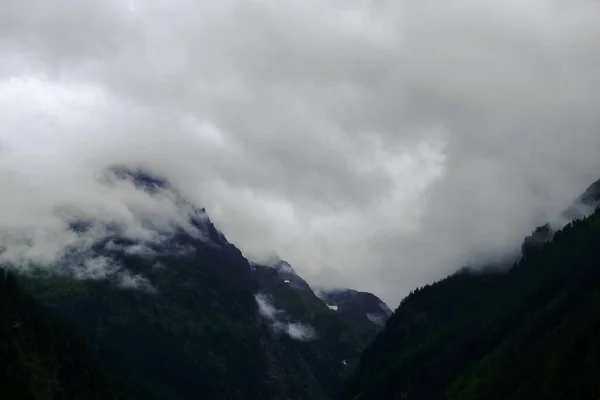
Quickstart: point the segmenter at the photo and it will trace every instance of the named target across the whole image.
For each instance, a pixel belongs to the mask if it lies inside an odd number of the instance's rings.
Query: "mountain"
[[[346,375],[356,363],[361,352],[371,341],[381,329],[379,325],[372,322],[365,313],[345,312],[340,312],[324,302],[322,298],[303,279],[299,277],[287,262],[280,260],[269,265],[255,264],[255,272],[261,287],[261,294],[266,295],[276,308],[286,310],[286,314],[293,320],[302,321],[314,329],[322,340],[309,341],[305,346],[315,355],[307,356],[316,369],[320,369],[324,364],[334,366],[328,374],[335,374],[321,379],[330,382],[336,382],[341,375]]]
[[[600,205],[600,179],[589,186],[582,194],[577,197],[567,209],[562,212],[560,220],[565,221],[572,221],[578,219],[584,218]],[[527,251],[537,249],[543,246],[543,244],[551,240],[555,234],[552,224],[547,223],[537,228],[530,236],[524,238],[520,254],[524,256]]]
[[[392,312],[384,302],[372,293],[358,291],[350,289],[335,289],[331,290],[319,290],[319,297],[327,304],[329,308],[336,310],[339,314],[350,315],[354,314],[366,316],[371,322],[383,327],[390,316]]]
[[[575,202],[575,204],[580,203],[595,208],[600,204],[600,179],[589,186],[579,198]]]
[[[358,291],[344,288],[330,289],[326,289],[320,288],[314,291],[306,281],[300,277],[289,263],[276,257],[265,264],[276,270],[279,276],[288,286],[296,291],[310,291],[311,296],[315,296],[322,301],[318,303],[325,303],[329,309],[336,312],[337,316],[347,320],[355,320],[364,326],[369,330],[374,331],[372,324],[364,322],[364,316],[373,323],[379,326],[383,326],[392,313],[388,306],[380,299],[372,293]]]
[[[581,195],[577,197],[573,203],[563,214],[564,219],[568,220],[572,220],[584,217],[589,214],[591,210],[593,210],[600,205],[600,179],[589,186]]]
[[[600,181],[591,186],[569,210],[578,212],[576,220],[557,230],[546,223],[524,239],[520,259],[507,268],[462,269],[443,280],[413,291],[393,313],[373,294],[347,289],[314,290],[287,262],[277,258],[261,263],[251,262],[213,225],[206,210],[186,200],[168,181],[145,171],[115,167],[102,178],[107,186],[131,185],[137,193],[160,202],[160,215],[132,204],[127,211],[136,225],[96,219],[67,208],[60,210],[72,232],[81,238],[68,247],[59,261],[52,265],[33,265],[25,276],[5,272],[0,282],[0,391],[10,399],[174,399],[347,400],[445,399],[450,400],[591,399],[599,397],[600,354],[600,210],[588,212],[600,203]]]
[[[261,266],[267,266],[272,268],[276,270],[279,277],[289,286],[294,289],[302,291],[304,290],[309,291],[313,291],[309,285],[304,279],[299,276],[293,268],[288,262],[275,257]]]
[[[23,285],[56,316],[68,322],[75,334],[84,339],[97,358],[117,375],[137,389],[143,399],[243,399],[328,400],[337,395],[362,351],[382,328],[363,315],[353,319],[331,310],[293,270],[289,264],[280,260],[276,265],[261,265],[249,262],[238,248],[229,242],[210,220],[206,211],[188,201],[166,180],[146,171],[117,167],[108,171],[103,178],[107,186],[128,185],[149,199],[158,199],[165,215],[151,214],[147,208],[131,206],[128,210],[137,223],[135,229],[115,221],[98,221],[69,210],[62,210],[74,232],[84,239],[85,246],[72,245],[54,266],[38,266],[21,278]]]
[[[491,270],[480,272],[464,269],[440,281],[416,290],[404,299],[387,322],[385,328],[362,354],[357,368],[347,382],[340,399],[364,400],[427,399],[469,400],[484,399],[497,400],[544,399],[596,399],[600,392],[597,378],[600,374],[600,253],[600,209],[587,216],[576,220],[554,233],[547,226],[541,227],[524,242],[523,257],[508,270]]]
[[[113,383],[113,379],[101,368],[99,363],[89,354],[89,350],[62,324],[54,318],[39,304],[20,287],[14,274],[0,269],[0,391],[4,399],[108,399],[121,400],[133,398],[130,393],[126,393],[121,386]]]
[[[316,304],[322,312],[326,308],[322,307],[326,305],[328,318],[337,321],[336,325],[340,327],[346,327],[359,341],[365,345],[369,343],[381,329],[391,312],[385,303],[373,294],[349,289],[321,289],[313,290],[308,283],[299,276],[288,262],[277,258],[268,262],[267,267],[274,269],[286,285],[288,292],[304,298],[304,304]],[[261,286],[268,288],[269,292],[279,292],[273,288],[265,278],[265,265],[256,265]],[[347,365],[353,365],[357,354],[347,353],[343,363]]]
[[[320,398],[332,397],[341,390],[341,385],[349,375],[350,368],[355,365],[361,352],[381,329],[365,318],[358,322],[346,319],[330,309],[309,289],[304,288],[298,289],[291,285],[288,279],[282,279],[277,270],[269,266],[256,265],[256,275],[262,290],[257,294],[262,313],[266,315],[270,326],[275,329],[275,338],[271,342],[274,346],[274,352],[282,355],[277,359],[284,360],[286,369],[299,378],[293,381],[300,384],[291,391],[297,393],[299,399]]]

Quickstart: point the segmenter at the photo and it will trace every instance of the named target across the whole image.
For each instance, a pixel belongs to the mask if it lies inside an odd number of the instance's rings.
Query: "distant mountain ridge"
[[[370,321],[379,326],[383,326],[392,313],[388,306],[379,298],[371,293],[365,292],[361,292],[351,289],[341,288],[327,289],[321,288],[313,291],[309,284],[299,276],[289,263],[276,257],[265,262],[265,266],[274,268],[287,285],[296,290],[304,291],[310,291],[326,304],[330,310],[343,314],[353,314],[366,316]]]
[[[312,290],[309,285],[304,279],[299,276],[290,264],[286,261],[282,260],[278,258],[275,258],[264,265],[274,268],[277,271],[279,275],[284,281],[287,284],[291,287],[298,290]]]
[[[350,289],[333,289],[329,290],[319,290],[318,295],[330,308],[334,307],[338,312],[343,313],[355,312],[365,314],[369,320],[380,326],[384,326],[388,318],[391,316],[392,312],[384,302],[372,293],[358,291]]]

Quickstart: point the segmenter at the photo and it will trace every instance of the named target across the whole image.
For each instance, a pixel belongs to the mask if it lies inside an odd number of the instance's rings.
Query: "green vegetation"
[[[14,276],[9,275],[4,313],[3,360],[2,381],[10,398],[71,399],[117,399],[116,393],[86,360],[84,346],[95,359],[135,390],[131,398],[150,400],[222,399],[227,400],[330,400],[338,394],[363,349],[380,329],[364,315],[340,315],[330,310],[292,270],[287,270],[302,285],[292,288],[275,268],[254,268],[243,256],[215,227],[202,209],[192,206],[165,181],[144,172],[117,167],[113,171],[117,179],[129,179],[149,196],[165,190],[191,212],[189,224],[198,230],[193,234],[181,228],[158,233],[160,240],[142,244],[125,238],[119,225],[105,225],[108,237],[96,240],[89,249],[68,248],[55,266],[32,265],[27,275],[19,276],[21,286],[37,300],[33,300],[18,289]],[[308,324],[316,330],[316,337],[306,341],[296,332],[285,334],[274,327],[275,320],[259,314],[255,296],[259,293],[269,295],[277,308],[283,309],[276,318],[290,319],[280,324],[302,332],[303,324],[285,325],[290,321]],[[91,279],[72,279],[72,273],[80,277],[87,271],[80,266],[91,260],[103,260]],[[86,343],[79,345],[45,317],[48,313],[66,323],[69,334],[82,339]],[[97,222],[82,220],[69,223],[74,233],[85,235]],[[112,272],[100,279],[105,267]]]
[[[256,275],[262,289],[269,293],[276,308],[284,310],[291,320],[307,324],[315,328],[317,336],[314,341],[295,341],[285,336],[273,338],[280,350],[286,353],[281,358],[285,363],[287,369],[293,371],[297,377],[295,391],[300,399],[325,398],[332,398],[339,394],[343,383],[350,375],[351,367],[357,363],[360,354],[381,329],[381,328],[367,319],[366,315],[342,314],[332,310],[308,288],[294,288],[284,282],[273,268],[256,266]],[[316,386],[320,387],[318,396],[305,390]],[[312,382],[309,386],[305,382]]]
[[[3,399],[19,400],[40,399],[67,399],[71,400],[106,399],[123,399],[130,398],[99,368],[98,363],[89,356],[88,349],[71,334],[21,288],[14,274],[0,268],[0,392]]]
[[[207,222],[209,240],[199,240],[180,232],[149,257],[123,250],[135,244],[115,237],[96,244],[92,256],[108,259],[132,276],[139,274],[147,279],[138,288],[124,287],[120,274],[104,280],[76,280],[48,273],[39,265],[35,273],[19,277],[0,270],[0,388],[3,398],[18,399],[273,400],[398,400],[461,400],[598,399],[600,390],[600,209],[589,217],[572,222],[557,233],[543,225],[524,241],[521,260],[510,268],[474,272],[464,269],[445,279],[414,291],[401,303],[383,329],[370,321],[362,305],[333,312],[290,267],[282,270],[251,264]],[[314,328],[317,336],[309,340],[296,340],[272,326],[276,319],[281,324],[298,323]],[[257,293],[267,295],[278,315],[262,319],[254,299]],[[583,198],[598,199],[596,183]],[[126,392],[112,376],[129,385]]]
[[[96,351],[96,355],[116,373],[137,388],[144,399],[266,399],[269,392],[262,354],[251,281],[247,289],[238,281],[226,282],[210,271],[213,266],[201,263],[211,258],[181,257],[161,260],[165,266],[154,270],[150,261],[145,265],[138,259],[120,260],[131,268],[147,268],[144,272],[154,279],[156,292],[123,288],[110,281],[77,281],[64,277],[38,277],[26,280],[30,290],[52,310],[66,320],[71,322],[74,330]],[[232,270],[237,266],[229,265]]]
[[[35,276],[23,277],[23,282],[34,295],[54,313],[70,323],[73,332],[85,339],[98,358],[139,391],[142,399],[207,399],[248,400],[255,399],[326,400],[337,396],[350,371],[346,364],[356,363],[360,353],[380,329],[364,316],[358,321],[345,320],[332,311],[310,290],[295,290],[286,285],[275,269],[263,267],[253,270],[247,261],[233,245],[217,246],[198,241],[189,243],[195,250],[185,255],[162,251],[162,256],[146,258],[121,252],[108,253],[98,244],[98,255],[109,257],[132,274],[141,274],[149,279],[153,290],[122,288],[117,280],[77,280],[43,273],[41,268]],[[254,295],[263,292],[272,295],[276,307],[281,308],[293,320],[312,325],[318,336],[312,341],[297,341],[272,329],[269,322],[260,317]]]
[[[549,241],[538,246],[524,246],[523,258],[506,273],[477,273],[464,270],[441,281],[415,291],[404,300],[387,323],[384,330],[363,354],[355,374],[348,382],[341,398],[354,400],[389,399],[508,400],[551,399],[597,399],[600,393],[600,252],[600,210],[589,217],[570,223]]]

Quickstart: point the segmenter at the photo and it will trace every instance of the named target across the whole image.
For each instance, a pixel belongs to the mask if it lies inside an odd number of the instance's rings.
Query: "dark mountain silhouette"
[[[13,273],[0,269],[0,392],[3,399],[25,400],[44,399],[74,399],[123,400],[137,398],[137,393],[124,390],[124,386],[115,383],[115,376],[110,376],[81,341],[59,321],[54,318],[21,287]]]
[[[380,299],[371,293],[358,291],[349,289],[335,289],[333,290],[323,290],[319,291],[319,296],[330,308],[334,308],[341,314],[359,314],[364,315],[375,324],[383,326],[392,313],[388,306]]]
[[[348,289],[314,290],[286,261],[275,259],[263,264],[250,262],[212,223],[206,210],[186,201],[168,181],[146,171],[118,167],[109,170],[104,178],[107,185],[127,181],[148,195],[169,198],[180,212],[178,221],[158,225],[151,214],[136,213],[143,227],[155,233],[150,240],[128,236],[124,225],[97,221],[62,210],[73,231],[83,236],[101,227],[103,234],[90,246],[69,248],[57,265],[34,268],[31,274],[19,276],[4,272],[0,285],[0,391],[9,399],[213,399],[308,400],[347,399],[357,400],[436,399],[468,400],[485,399],[595,399],[600,393],[600,230],[600,210],[592,211],[600,199],[599,182],[591,186],[564,215],[577,215],[574,221],[561,228],[543,224],[522,242],[521,257],[511,267],[463,268],[443,280],[413,291],[393,313],[375,295]],[[112,272],[94,279],[84,279],[80,269],[90,262]]]
[[[556,232],[545,226],[539,228],[524,242],[523,255],[509,270],[493,269],[481,273],[466,268],[443,280],[416,290],[404,299],[388,321],[384,330],[362,354],[359,365],[340,398],[356,400],[435,399],[473,400],[480,399],[597,399],[600,392],[598,377],[600,373],[600,227],[600,211],[596,210],[589,216],[575,220]],[[589,201],[597,197],[597,183],[580,198]]]
[[[166,180],[148,172],[118,167],[110,170],[104,178],[107,185],[127,181],[150,196],[161,196],[172,200],[187,220],[164,227],[155,225],[151,215],[138,214],[144,227],[156,233],[150,241],[137,240],[125,235],[125,227],[115,224],[103,228],[107,234],[85,250],[72,247],[54,269],[39,268],[34,275],[23,276],[22,280],[33,295],[56,315],[69,323],[75,334],[84,339],[99,360],[139,391],[144,399],[299,399],[330,399],[336,396],[361,352],[381,328],[364,316],[357,320],[349,320],[328,308],[288,264],[262,266],[251,263],[215,227],[205,210],[187,201]],[[80,267],[90,261],[107,263],[115,272],[102,279],[76,279]],[[71,227],[82,235],[102,222],[91,220],[72,220]]]

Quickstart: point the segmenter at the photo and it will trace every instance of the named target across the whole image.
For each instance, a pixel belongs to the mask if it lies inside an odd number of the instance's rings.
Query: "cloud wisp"
[[[299,341],[308,341],[318,338],[315,330],[312,326],[298,322],[289,322],[289,319],[285,312],[285,311],[275,308],[268,296],[264,294],[260,293],[255,295],[255,299],[257,304],[260,315],[268,321],[272,329],[276,332],[288,335],[291,339]]]

